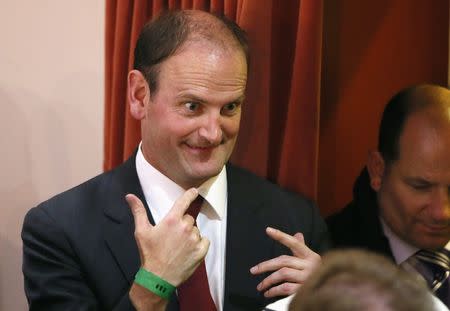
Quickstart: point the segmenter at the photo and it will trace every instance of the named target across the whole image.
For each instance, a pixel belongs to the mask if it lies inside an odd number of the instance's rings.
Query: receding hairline
[[[404,126],[399,138],[399,157],[400,155],[400,148],[406,129],[411,127],[411,121],[418,118],[422,120],[421,125],[430,128],[441,130],[448,130],[450,126],[450,90],[440,86],[430,85],[423,85],[411,90],[411,94],[408,94],[410,100],[413,107],[412,112],[408,115]]]
[[[406,99],[411,102],[409,103],[412,107],[411,113],[408,118],[412,115],[416,113],[428,112],[433,111],[437,111],[450,108],[450,89],[437,85],[423,84],[411,88],[405,91]]]
[[[187,37],[184,43],[179,47],[180,51],[191,43],[203,41],[212,44],[221,49],[227,52],[234,52],[239,49],[244,55],[245,53],[240,43],[222,19],[217,16],[207,12],[198,10],[184,10],[179,12],[185,16],[188,28],[189,28]]]
[[[450,120],[450,89],[438,85],[428,84],[419,84],[404,89],[397,93],[390,99],[383,112],[378,133],[378,149],[381,153],[385,162],[388,166],[399,159],[399,148],[406,124],[409,123],[411,118],[424,115],[436,120],[439,124],[444,124]]]

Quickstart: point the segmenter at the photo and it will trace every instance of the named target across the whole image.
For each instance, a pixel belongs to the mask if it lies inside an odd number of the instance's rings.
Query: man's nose
[[[204,121],[200,129],[199,130],[199,134],[201,138],[205,140],[210,144],[218,144],[221,142],[222,138],[222,132],[220,122],[220,116],[218,116],[211,114],[212,115],[205,116]]]
[[[450,222],[450,191],[448,187],[441,187],[438,189],[436,189],[431,206],[431,211],[433,219],[437,222],[444,222],[442,221]]]

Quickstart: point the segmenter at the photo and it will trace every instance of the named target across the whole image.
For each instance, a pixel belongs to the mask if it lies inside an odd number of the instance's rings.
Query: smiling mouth
[[[224,142],[213,144],[202,144],[198,145],[187,143],[189,142],[184,142],[184,144],[190,148],[195,149],[212,149],[217,147],[221,145]]]
[[[190,146],[190,148],[197,149],[211,149],[217,147],[215,146]]]
[[[199,146],[194,146],[189,144],[185,144],[190,150],[197,151],[211,151],[218,147],[218,145]]]
[[[428,231],[432,233],[435,233],[450,232],[450,226],[448,225],[428,225],[425,224],[423,225],[427,230]]]

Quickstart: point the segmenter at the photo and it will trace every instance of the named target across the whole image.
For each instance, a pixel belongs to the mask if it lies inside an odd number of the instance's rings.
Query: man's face
[[[163,62],[160,68],[157,91],[151,97],[147,97],[145,117],[142,121],[143,151],[145,158],[157,169],[184,188],[198,186],[209,178],[218,174],[230,157],[235,144],[239,129],[241,114],[241,105],[244,99],[247,76],[247,67],[244,54],[239,51],[225,51],[207,42],[192,42],[186,44],[179,52]]]
[[[450,135],[450,122],[446,121],[440,125],[433,124],[421,113],[416,113],[409,117],[400,138],[399,151],[399,159],[393,162],[389,167],[385,168],[378,194],[379,203],[382,217],[394,232],[407,242],[419,248],[426,249],[434,249],[442,247],[450,240]]]

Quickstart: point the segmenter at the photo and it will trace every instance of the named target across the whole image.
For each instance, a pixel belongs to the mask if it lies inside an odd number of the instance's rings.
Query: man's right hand
[[[126,194],[126,200],[129,205],[133,215],[135,224],[135,237],[139,251],[142,268],[149,271],[170,283],[176,287],[189,278],[206,255],[209,247],[209,239],[201,237],[199,230],[194,224],[194,219],[189,215],[186,212],[190,205],[198,195],[198,191],[194,188],[187,190],[180,198],[178,198],[169,212],[158,224],[154,226],[150,224],[147,215],[146,210],[140,199],[132,194]],[[132,299],[138,297],[132,295],[133,287],[129,294]]]

